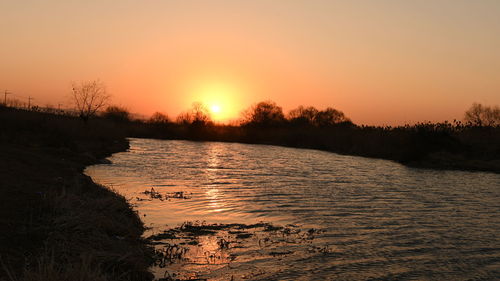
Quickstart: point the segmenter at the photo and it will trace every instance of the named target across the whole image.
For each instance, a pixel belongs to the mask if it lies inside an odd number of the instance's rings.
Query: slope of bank
[[[93,124],[84,124],[77,118],[0,108],[0,280],[151,280],[152,276],[148,271],[151,251],[141,237],[144,227],[138,216],[123,197],[104,187],[96,184],[88,177],[82,174],[84,168],[115,152],[127,150],[128,144],[123,133],[111,123],[101,122]]]

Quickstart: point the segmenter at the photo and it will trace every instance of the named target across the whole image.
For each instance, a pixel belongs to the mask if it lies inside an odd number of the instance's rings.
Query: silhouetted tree
[[[154,124],[166,124],[170,122],[168,117],[166,114],[158,112],[156,112],[149,118],[148,122]]]
[[[313,125],[314,123],[315,118],[319,111],[315,108],[311,106],[310,106],[306,108],[304,106],[300,106],[295,109],[291,110],[288,115],[289,120],[292,124],[297,125]]]
[[[192,120],[192,117],[190,113],[188,112],[184,112],[182,113],[181,113],[177,116],[176,121],[179,124],[186,125],[191,124]]]
[[[130,121],[130,114],[128,110],[126,108],[117,106],[108,106],[105,110],[102,115],[105,118],[112,120],[116,122],[126,122]]]
[[[333,108],[329,107],[324,110],[317,112],[317,113],[314,119],[314,122],[317,126],[322,127],[330,126],[341,123],[348,122],[350,123],[350,119],[347,118],[344,114],[344,113]]]
[[[203,126],[209,124],[211,121],[211,119],[209,111],[202,103],[198,102],[194,102],[191,108],[188,112],[184,112],[180,114],[177,118],[177,123],[187,125]]]
[[[275,102],[269,101],[263,101],[253,106],[248,110],[244,114],[244,119],[243,124],[245,125],[265,127],[270,127],[277,126],[283,124],[286,120],[283,113],[282,108],[278,106]]]
[[[79,84],[73,82],[72,89],[72,96],[74,104],[79,116],[83,121],[87,122],[89,118],[95,115],[97,111],[104,107],[109,100],[110,96],[106,91],[105,85],[101,82],[97,80],[93,80],[95,81],[82,82]]]
[[[211,120],[210,114],[208,108],[200,102],[194,102],[192,105],[191,112],[192,120],[191,124],[194,125],[205,125],[212,121]]]
[[[484,106],[478,103],[473,103],[473,105],[465,112],[464,121],[476,126],[500,126],[500,108],[497,106],[492,107],[488,106]]]

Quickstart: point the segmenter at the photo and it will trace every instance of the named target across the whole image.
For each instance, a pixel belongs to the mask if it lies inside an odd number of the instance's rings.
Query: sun
[[[187,87],[187,91],[192,94],[187,98],[191,101],[196,101],[203,104],[210,115],[213,122],[220,123],[228,122],[239,117],[240,110],[238,107],[238,100],[242,92],[235,82],[227,81],[224,79],[220,80],[214,79],[198,79],[191,85]]]
[[[231,112],[233,102],[232,99],[232,93],[234,92],[225,85],[217,84],[208,84],[203,87],[200,91],[199,100],[204,104],[205,104],[209,111],[213,121],[220,122],[226,121],[232,114],[232,110]]]
[[[212,114],[217,115],[221,113],[221,108],[218,104],[214,104],[210,106],[210,110]]]

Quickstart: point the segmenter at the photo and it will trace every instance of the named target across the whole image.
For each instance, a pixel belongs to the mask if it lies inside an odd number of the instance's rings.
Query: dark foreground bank
[[[114,152],[127,150],[128,146],[124,133],[112,122],[96,121],[85,124],[77,118],[17,110],[0,107],[0,280],[152,280],[152,275],[147,270],[151,260],[151,250],[141,237],[144,227],[138,216],[123,197],[104,187],[96,184],[82,172],[86,165],[97,163]]]

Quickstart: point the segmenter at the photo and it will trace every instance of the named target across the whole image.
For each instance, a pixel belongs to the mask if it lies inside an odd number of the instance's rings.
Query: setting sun
[[[207,101],[209,102],[205,102],[205,103],[210,111],[211,117],[214,121],[225,121],[228,117],[227,111],[222,109],[224,108],[220,105],[220,102],[213,102]]]
[[[218,122],[226,122],[238,118],[241,110],[237,108],[241,94],[241,90],[232,83],[224,81],[219,81],[215,82],[206,80],[199,80],[192,84],[189,90],[188,90],[191,94],[187,101],[190,102],[199,101],[209,110],[212,120]]]
[[[211,106],[210,109],[211,113],[215,115],[219,114],[221,111],[221,109],[219,105],[215,104]]]

